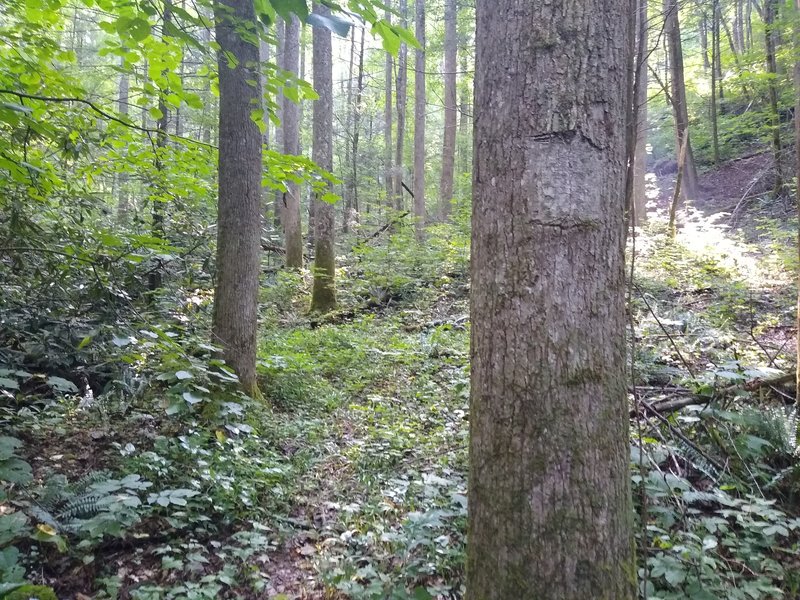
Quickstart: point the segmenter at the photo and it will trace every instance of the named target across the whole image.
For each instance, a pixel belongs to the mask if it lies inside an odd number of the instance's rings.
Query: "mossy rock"
[[[46,586],[34,585],[24,585],[3,596],[3,600],[59,600],[52,588]]]

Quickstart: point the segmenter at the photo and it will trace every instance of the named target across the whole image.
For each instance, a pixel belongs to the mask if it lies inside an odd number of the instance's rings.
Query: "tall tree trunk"
[[[457,58],[457,25],[456,0],[444,0],[444,24],[445,28],[444,47],[444,100],[445,106],[440,196],[439,214],[441,219],[445,220],[449,218],[453,196],[454,182],[455,154],[457,123],[457,97],[456,80]]]
[[[699,27],[701,50],[704,73],[707,72],[710,66],[708,44],[708,24],[707,15],[704,7],[699,7]]]
[[[471,158],[471,118],[470,120],[472,87],[468,74],[469,70],[468,58],[469,32],[462,29],[459,33],[458,55],[460,66],[461,76],[459,82],[459,120],[457,142],[457,170],[456,174],[458,184],[457,193],[462,197],[467,196],[469,183],[465,181],[464,175],[470,172]]]
[[[352,146],[352,180],[353,208],[356,213],[360,212],[358,190],[358,176],[359,144],[361,128],[362,114],[362,101],[364,85],[363,79],[364,75],[365,35],[365,27],[361,26],[361,31],[358,70],[356,89],[356,96],[353,119],[354,119],[353,128],[354,130]]]
[[[393,184],[392,154],[393,150],[392,134],[393,116],[393,88],[392,84],[393,68],[393,62],[391,54],[385,53],[385,81],[384,114],[384,178],[386,198],[386,205],[391,208],[393,204],[392,200]],[[391,22],[391,14],[387,8],[385,15],[385,21]],[[391,2],[386,2],[387,6],[391,6]]]
[[[169,109],[166,100],[169,89],[160,89],[158,107],[160,116],[156,124],[157,134],[155,164],[157,175],[157,183],[151,195],[151,214],[152,224],[151,235],[156,238],[165,239],[164,215],[164,197],[166,193],[166,183],[162,175],[164,167],[164,156],[168,140]],[[148,288],[151,293],[162,287],[162,268],[159,262],[150,271],[148,275]],[[167,39],[172,17],[172,0],[165,0],[163,5],[162,24],[162,37]]]
[[[648,57],[649,51],[647,46],[648,24],[647,10],[648,6],[648,0],[638,0],[637,23],[636,79],[634,90],[634,121],[636,125],[636,141],[634,155],[633,186],[632,190],[633,196],[631,202],[634,208],[634,224],[639,226],[645,223],[647,219],[646,175],[647,169],[647,135]]]
[[[425,144],[426,122],[426,52],[425,11],[424,0],[415,0],[415,36],[421,47],[415,50],[415,86],[414,109],[414,177],[413,181],[414,201],[415,235],[418,242],[422,242],[424,238],[426,215],[425,184],[425,157],[426,149]]]
[[[280,70],[285,70],[285,35],[286,27],[285,22],[282,18],[278,18],[275,23],[276,29],[276,64]],[[276,149],[281,152],[284,148],[284,131],[285,127],[283,106],[286,101],[281,91],[280,94],[276,100],[279,123],[276,127],[275,134],[275,139]],[[284,200],[287,194],[276,190],[273,205],[273,224],[276,229],[281,229],[283,222]]]
[[[630,4],[628,0],[521,2],[515,0],[477,0],[474,187],[472,244],[470,453],[467,579],[467,597],[472,600],[633,600],[637,574],[632,539],[625,353],[624,209],[629,62]]]
[[[314,87],[319,97],[313,104],[313,134],[312,159],[319,166],[329,172],[333,170],[333,141],[332,137],[333,105],[332,45],[331,32],[322,27],[314,27],[313,32],[313,77]],[[334,205],[315,198],[311,201],[316,204],[315,211],[316,235],[314,273],[311,308],[315,312],[328,312],[336,307],[335,288],[335,253],[334,242],[335,216]],[[315,3],[314,12],[323,16],[330,16],[330,9]]]
[[[287,185],[287,191],[284,196],[283,223],[285,235],[286,257],[286,267],[292,269],[300,269],[303,265],[303,249],[300,204],[300,185],[290,181]],[[284,153],[291,155],[300,155],[300,106],[284,96],[283,103],[283,123]],[[291,19],[286,22],[284,55],[285,69],[297,76],[299,71],[300,39],[300,21],[294,14]]]
[[[128,186],[128,175],[124,172],[120,172],[117,177],[116,183],[117,203],[117,218],[120,223],[125,224],[128,222],[130,209],[130,196]],[[128,72],[125,66],[125,61],[122,57],[119,62],[122,69],[119,82],[117,111],[120,115],[129,116],[129,98],[130,80]]]
[[[795,56],[794,70],[795,106],[795,116],[794,120],[795,130],[795,175],[797,183],[796,188],[796,211],[800,220],[800,57]],[[800,47],[800,0],[794,0],[793,6],[794,10],[794,28],[793,35],[795,48]],[[797,300],[796,317],[797,331],[800,332],[800,231],[799,229],[797,242],[798,248],[798,271],[796,275],[796,282],[798,295]],[[797,372],[796,385],[796,406],[800,409],[800,335],[796,335],[796,356]]]
[[[710,116],[712,135],[712,143],[713,161],[715,165],[719,164],[720,158],[718,128],[717,101],[717,96],[719,77],[718,65],[719,51],[719,0],[713,0],[712,35],[712,58],[711,81],[711,93]]]
[[[671,94],[676,133],[676,159],[685,139],[686,143],[685,171],[683,184],[684,196],[690,198],[696,197],[698,188],[696,168],[689,135],[689,125],[684,74],[683,55],[678,13],[678,0],[664,0],[665,34],[669,53]]]
[[[764,15],[766,58],[767,72],[769,76],[768,84],[771,122],[773,157],[775,173],[774,194],[779,195],[784,185],[781,163],[782,145],[780,131],[780,117],[778,99],[778,92],[776,50],[775,22],[777,7],[777,0],[764,0]]]
[[[353,206],[353,184],[352,173],[350,168],[352,143],[354,133],[353,130],[354,112],[353,101],[353,83],[355,59],[355,27],[352,26],[350,40],[350,55],[348,69],[347,88],[346,96],[345,141],[344,172],[345,170],[343,197],[344,204],[343,215],[342,229],[345,234],[349,232],[350,222]]]
[[[403,43],[398,53],[396,83],[396,103],[397,111],[396,144],[395,163],[393,171],[394,175],[394,208],[398,211],[403,210],[403,160],[405,136],[405,130],[407,99],[407,45]],[[399,0],[400,27],[407,28],[407,0]]]
[[[220,107],[219,116],[219,189],[215,297],[212,329],[214,341],[222,346],[225,360],[237,373],[243,389],[250,395],[257,395],[256,367],[258,300],[260,264],[260,248],[261,152],[262,144],[260,131],[251,118],[251,112],[259,104],[261,93],[258,71],[259,50],[257,45],[243,39],[239,33],[242,23],[256,23],[253,0],[217,0],[215,4],[216,39],[220,46],[218,62]],[[230,69],[227,52],[236,57],[236,66]]]

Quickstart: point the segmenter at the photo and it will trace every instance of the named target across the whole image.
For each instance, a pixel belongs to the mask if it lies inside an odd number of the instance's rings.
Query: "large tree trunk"
[[[220,106],[219,125],[219,190],[215,298],[212,330],[214,341],[222,346],[225,360],[238,374],[243,389],[252,396],[257,394],[256,367],[258,298],[260,264],[261,134],[251,117],[252,110],[258,107],[261,93],[258,71],[259,46],[242,39],[239,32],[242,23],[256,23],[253,0],[219,0],[215,3],[216,39],[220,46],[218,65]],[[225,53],[233,54],[238,61],[234,69],[230,68]]]
[[[287,191],[284,196],[283,221],[285,235],[286,257],[286,267],[292,269],[300,269],[303,265],[303,249],[300,204],[300,184],[290,181],[287,185]],[[291,155],[300,155],[300,105],[284,97],[283,104],[283,123],[284,153]],[[285,69],[297,76],[299,71],[300,37],[300,21],[294,14],[291,19],[286,22],[285,27],[284,55]]]
[[[775,174],[774,191],[775,195],[779,195],[783,187],[783,176],[781,163],[782,145],[780,131],[780,117],[778,99],[777,65],[776,54],[776,29],[775,22],[777,7],[777,0],[765,0],[764,7],[765,40],[767,73],[769,74],[768,87],[771,118],[771,125],[773,156]]]
[[[478,0],[475,99],[475,151],[473,176],[471,405],[467,593],[470,600],[632,600],[635,595],[636,570],[632,542],[626,378],[625,372],[624,205],[626,161],[625,127],[628,97],[629,0],[525,2],[514,0]]]
[[[455,153],[457,126],[457,81],[456,77],[457,61],[457,37],[456,0],[445,0],[444,23],[445,27],[444,50],[444,101],[445,107],[443,141],[442,164],[440,187],[440,200],[439,213],[442,220],[448,219],[450,214],[454,187]]]
[[[676,133],[676,158],[686,140],[686,154],[685,158],[683,188],[685,197],[690,198],[696,197],[698,189],[696,168],[689,135],[689,124],[684,73],[683,55],[678,12],[678,0],[664,0],[665,33],[669,54],[671,93],[671,97]]]
[[[405,130],[407,99],[407,45],[403,42],[399,51],[397,64],[396,87],[396,103],[397,111],[396,144],[395,163],[393,171],[394,175],[394,182],[393,186],[395,204],[394,208],[398,211],[403,210],[403,159],[405,136]],[[400,27],[407,28],[407,0],[399,0],[399,10],[401,19]]]
[[[415,0],[415,36],[421,47],[415,50],[415,68],[414,129],[414,177],[413,181],[414,201],[415,233],[417,241],[421,242],[424,237],[426,213],[425,188],[425,160],[426,98],[426,68],[425,11],[424,0]]]
[[[313,104],[313,132],[312,159],[319,166],[329,172],[333,171],[333,142],[332,138],[333,102],[332,47],[331,32],[322,26],[313,29],[313,77],[314,87],[319,97]],[[317,312],[327,312],[335,308],[335,256],[334,239],[335,217],[334,205],[314,198],[316,234],[314,273],[311,310]],[[330,9],[315,3],[313,12],[325,16],[330,15]]]

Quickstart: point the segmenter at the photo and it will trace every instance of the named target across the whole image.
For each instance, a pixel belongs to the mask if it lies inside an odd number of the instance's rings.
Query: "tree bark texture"
[[[257,393],[256,368],[258,297],[261,247],[260,243],[261,153],[262,143],[260,131],[251,118],[251,112],[259,106],[261,94],[259,75],[259,46],[242,39],[238,31],[242,23],[255,25],[255,13],[252,0],[219,0],[215,3],[216,37],[221,49],[218,62],[220,107],[219,122],[219,187],[215,301],[212,328],[214,340],[222,346],[225,360],[236,372],[245,391],[252,395]],[[229,68],[226,53],[232,53],[238,61],[234,69]]]
[[[407,100],[407,45],[403,43],[398,53],[396,82],[396,111],[397,115],[395,164],[393,169],[394,179],[393,186],[395,210],[400,211],[404,209],[403,202],[404,191],[402,186],[403,182],[403,162]],[[400,27],[407,28],[407,0],[399,0],[399,10],[401,19]]]
[[[283,19],[279,18],[275,22],[277,43],[276,50],[276,63],[278,68],[282,70],[285,69],[284,51],[285,47],[285,23]],[[284,148],[283,133],[284,125],[283,106],[284,98],[282,94],[276,100],[279,123],[276,127],[275,134],[275,140],[276,148],[279,152]],[[285,193],[276,190],[273,205],[273,226],[277,229],[282,228],[283,218],[283,205]]]
[[[151,193],[151,233],[154,238],[165,239],[164,210],[165,183],[162,175],[164,155],[168,140],[169,109],[166,100],[169,90],[160,88],[158,107],[161,116],[156,122],[157,135],[155,157],[155,166],[157,174],[157,181]],[[162,287],[163,280],[161,264],[157,264],[150,271],[148,275],[148,288],[151,293]],[[162,20],[162,41],[168,37],[168,32],[172,19],[172,0],[165,0],[163,7]]]
[[[453,196],[457,123],[457,81],[456,77],[457,61],[457,39],[456,0],[445,0],[444,24],[445,28],[444,47],[444,101],[445,105],[444,124],[439,213],[442,220],[449,218]]]
[[[676,134],[676,158],[686,139],[685,171],[683,184],[684,196],[690,198],[694,198],[698,192],[697,173],[689,133],[689,124],[684,72],[683,54],[678,12],[678,0],[664,0],[665,34],[669,54],[671,95]]]
[[[385,76],[384,103],[384,177],[386,200],[386,206],[390,208],[393,206],[392,198],[393,186],[393,173],[392,164],[393,146],[392,137],[393,115],[393,62],[392,55],[387,52],[385,55]],[[384,19],[388,22],[391,22],[391,14],[387,8]],[[390,6],[391,2],[387,2],[386,5]]]
[[[303,265],[303,244],[302,239],[300,197],[301,192],[300,184],[290,181],[286,183],[287,191],[283,198],[283,223],[285,236],[286,256],[286,267],[292,269],[300,269]],[[291,155],[300,155],[300,105],[283,96],[283,129],[284,153]],[[294,15],[285,24],[284,55],[285,70],[297,76],[299,71],[300,43],[300,20]]]
[[[647,219],[646,177],[647,167],[647,127],[648,55],[647,35],[648,31],[647,0],[638,0],[637,22],[636,83],[634,90],[636,133],[636,142],[634,159],[633,190],[634,224],[638,226],[644,224]]]
[[[633,600],[637,576],[632,543],[626,379],[625,371],[624,216],[630,23],[628,0],[521,2],[514,0],[478,0],[473,181],[471,384],[467,597],[471,600]]]
[[[770,76],[768,85],[771,120],[773,158],[775,174],[774,191],[775,195],[779,194],[783,187],[783,178],[781,162],[782,146],[780,131],[780,120],[777,77],[778,73],[776,55],[776,42],[775,21],[777,9],[777,0],[764,0],[764,16],[766,59],[767,72]]]
[[[116,184],[117,206],[117,219],[122,224],[126,224],[129,219],[129,213],[131,208],[130,201],[130,196],[128,186],[128,175],[124,172],[120,172],[117,176]],[[119,62],[122,69],[119,82],[117,111],[120,115],[129,116],[129,99],[130,81],[128,73],[125,67],[125,61],[122,57]]]
[[[313,104],[313,132],[312,159],[320,167],[331,173],[333,169],[333,85],[331,32],[327,28],[315,27],[313,31],[313,77],[314,87],[319,97]],[[317,312],[327,312],[336,307],[335,288],[335,253],[334,240],[335,218],[334,205],[315,198],[311,201],[317,204],[314,211],[316,229],[314,275],[311,305],[311,310]],[[314,12],[324,16],[330,15],[330,9],[315,3]]]
[[[426,214],[425,185],[425,159],[426,149],[425,145],[426,121],[426,46],[425,23],[425,0],[415,0],[415,36],[421,47],[415,50],[415,66],[414,129],[414,178],[413,183],[414,199],[415,235],[418,242],[422,242],[424,237]]]

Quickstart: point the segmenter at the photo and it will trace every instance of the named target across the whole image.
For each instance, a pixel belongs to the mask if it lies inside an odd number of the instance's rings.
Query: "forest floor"
[[[106,468],[119,484],[111,492],[129,498],[138,494],[150,511],[137,517],[135,501],[125,511],[108,508],[62,531],[69,548],[29,547],[29,576],[55,588],[61,598],[153,598],[394,599],[459,598],[463,597],[469,380],[468,234],[445,229],[434,234],[438,250],[425,254],[402,242],[364,250],[343,268],[340,280],[341,311],[324,319],[307,316],[308,278],[278,274],[264,297],[263,336],[260,351],[261,387],[272,408],[248,409],[248,415],[208,428],[211,417],[203,413],[180,423],[172,416],[167,391],[201,376],[210,363],[192,357],[185,371],[170,366],[171,355],[155,346],[147,349],[166,365],[144,392],[79,409],[77,399],[48,403],[13,424],[40,485],[63,473],[72,483],[73,501],[83,493],[78,478]],[[664,412],[667,428],[645,419],[646,438],[632,440],[634,456],[648,455],[647,475],[634,473],[634,484],[646,484],[652,518],[639,546],[646,549],[649,598],[799,598],[797,544],[800,531],[796,442],[779,431],[775,440],[758,428],[793,399],[794,389],[777,384],[748,391],[749,383],[794,370],[796,227],[792,203],[768,199],[758,178],[769,166],[764,154],[728,163],[701,176],[704,194],[680,213],[678,237],[670,241],[665,222],[671,179],[650,177],[650,220],[636,237],[632,302],[635,394],[650,404],[682,402],[680,410]],[[242,408],[232,401],[220,405],[232,415]],[[762,421],[743,417],[769,408]],[[40,506],[45,492],[34,493]]]

